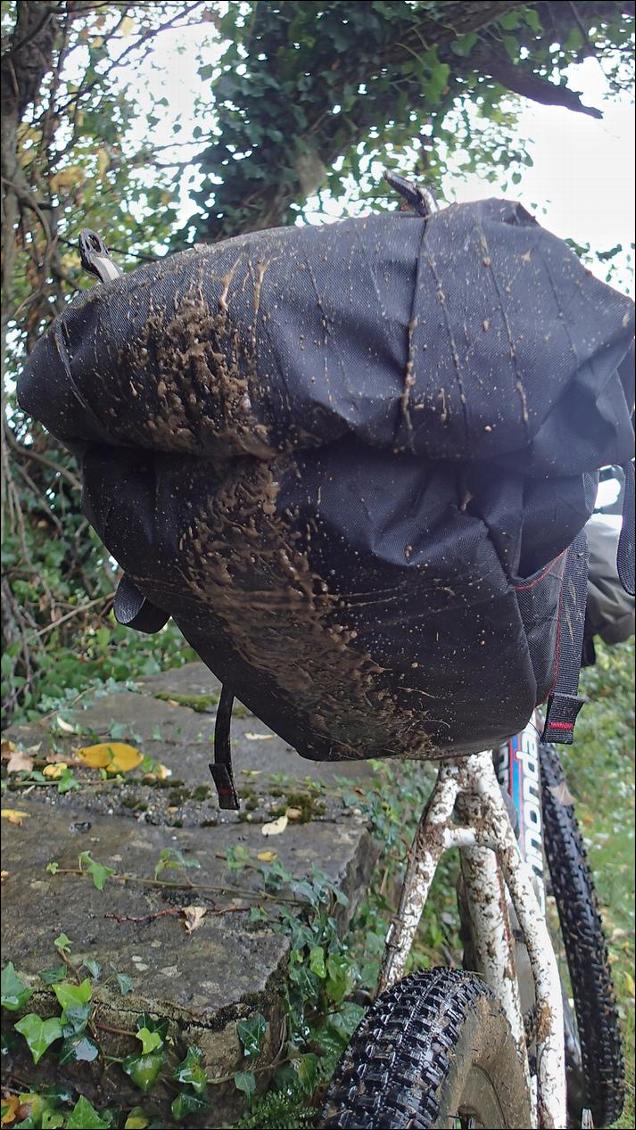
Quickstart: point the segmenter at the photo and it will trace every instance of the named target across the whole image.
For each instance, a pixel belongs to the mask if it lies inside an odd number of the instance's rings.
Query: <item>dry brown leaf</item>
[[[68,753],[56,753],[50,752],[46,754],[46,762],[49,764],[54,764],[64,762],[68,764],[71,763],[78,764],[77,758],[76,758]]]
[[[85,180],[86,174],[82,166],[76,165],[61,170],[50,178],[49,185],[52,191],[57,193],[61,190],[67,190],[81,184]],[[98,37],[93,40],[93,45],[98,46]]]
[[[272,836],[281,834],[286,828],[288,824],[288,819],[287,815],[283,815],[272,822],[264,823],[261,828],[262,835],[267,836]]]
[[[0,743],[0,755],[3,760],[10,758],[14,752],[16,752],[17,748],[16,744],[12,741],[8,739],[2,739]]]
[[[289,821],[297,821],[301,819],[303,814],[301,809],[294,807],[290,807],[286,809],[286,815]]]
[[[0,882],[4,882],[9,876],[10,872],[6,870],[2,870],[1,872],[0,870]]]
[[[8,808],[0,810],[0,816],[8,821],[8,822],[17,826],[21,826],[24,819],[28,817],[28,813],[23,811],[11,809]]]
[[[202,925],[203,918],[206,914],[207,908],[204,906],[193,905],[182,908],[182,912],[187,933],[191,934]]]
[[[7,765],[7,772],[10,774],[24,771],[29,773],[33,768],[33,758],[27,755],[23,750],[15,749],[9,758]]]
[[[574,799],[565,781],[561,781],[558,785],[549,786],[550,791],[559,804],[570,806],[574,804]]]

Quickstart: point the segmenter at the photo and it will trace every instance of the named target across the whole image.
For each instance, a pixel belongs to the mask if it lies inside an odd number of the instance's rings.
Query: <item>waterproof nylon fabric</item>
[[[318,227],[276,229],[181,253],[96,289],[74,302],[37,346],[19,382],[20,403],[77,453],[82,469],[85,512],[111,552],[147,599],[170,615],[210,668],[260,717],[306,757],[335,759],[392,755],[426,757],[485,748],[519,730],[555,683],[564,554],[593,511],[597,468],[631,457],[633,303],[592,277],[563,242],[544,230],[519,205],[493,200],[450,207],[428,219],[396,213]]]

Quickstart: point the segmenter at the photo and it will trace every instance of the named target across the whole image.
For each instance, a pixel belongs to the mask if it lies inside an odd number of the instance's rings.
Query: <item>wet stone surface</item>
[[[250,908],[273,905],[265,893],[257,855],[268,848],[294,877],[304,877],[316,863],[350,898],[342,923],[365,890],[373,860],[371,839],[362,819],[341,803],[330,783],[342,776],[363,777],[371,771],[365,764],[322,766],[304,761],[257,719],[239,707],[232,726],[235,773],[241,799],[241,813],[220,813],[208,770],[218,687],[202,664],[193,664],[140,681],[134,689],[83,700],[63,715],[77,732],[60,732],[55,720],[10,730],[4,735],[42,764],[50,753],[67,756],[80,787],[60,796],[54,784],[26,789],[9,786],[2,803],[25,814],[19,826],[3,820],[3,962],[10,960],[39,987],[27,1008],[52,1015],[54,1002],[34,975],[59,963],[52,941],[63,931],[73,940],[73,955],[98,960],[103,970],[99,1015],[109,1054],[126,1055],[132,1048],[109,1028],[129,1029],[141,1010],[169,1019],[177,1047],[196,1042],[204,1051],[209,1078],[222,1078],[244,1067],[235,1022],[258,1009],[270,1022],[268,1042],[260,1054],[263,1064],[274,1058],[279,1045],[282,1020],[281,991],[286,973],[288,942],[268,918],[254,923]],[[108,739],[130,743],[171,773],[164,780],[139,768],[112,781],[73,760],[77,748]],[[126,1102],[120,1073],[104,1073],[86,1065],[62,1070],[75,1085],[80,1070],[83,1091],[97,1102]],[[215,1088],[216,1126],[235,1118],[241,1101],[233,1084]],[[84,851],[117,874],[99,892],[88,875],[77,874],[78,856]],[[195,866],[155,872],[160,856],[167,848]],[[261,827],[291,809],[292,817],[281,835],[265,838]],[[206,908],[199,927],[190,935],[186,932],[183,907]],[[114,973],[131,978],[132,990],[122,997]],[[237,853],[249,863],[237,872],[227,865]],[[60,868],[54,875],[46,868],[53,860]],[[46,1056],[38,1069],[46,1078]]]

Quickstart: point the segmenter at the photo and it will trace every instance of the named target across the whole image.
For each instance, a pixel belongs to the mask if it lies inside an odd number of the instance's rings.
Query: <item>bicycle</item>
[[[321,1122],[322,1127],[551,1127],[607,1125],[619,1117],[623,1103],[622,1046],[607,954],[590,871],[556,750],[539,742],[539,718],[535,714],[525,729],[497,750],[441,763],[433,792],[422,814],[409,855],[398,910],[388,932],[375,1001],[357,1029],[328,1090]],[[465,969],[438,969],[402,976],[436,870],[444,851],[459,848],[461,870],[460,909],[465,945]],[[545,913],[546,892],[544,854],[559,915],[575,1005],[576,1023],[565,994]]]
[[[585,851],[556,750],[539,742],[542,720],[536,711],[523,731],[494,751],[441,761],[436,784],[421,817],[409,855],[397,913],[389,929],[374,1002],[357,1029],[329,1087],[320,1123],[324,1128],[437,1127],[554,1127],[607,1125],[619,1116],[623,1105],[623,1067],[621,1037],[603,931]],[[464,970],[444,968],[402,976],[441,855],[458,847],[461,861],[460,908],[464,938]],[[557,907],[574,999],[574,1018],[563,985],[545,914],[546,894],[544,855]],[[81,264],[105,283],[120,273],[99,236],[87,229],[80,237]],[[392,175],[416,207],[431,211],[435,202]],[[133,625],[147,614],[133,600],[124,620]]]

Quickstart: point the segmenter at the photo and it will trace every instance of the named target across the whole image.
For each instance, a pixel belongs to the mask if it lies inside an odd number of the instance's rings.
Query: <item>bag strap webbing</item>
[[[634,514],[635,496],[635,474],[633,460],[629,461],[623,465],[624,479],[624,488],[622,524],[617,553],[617,570],[624,589],[631,596],[635,596],[635,518]]]
[[[553,691],[549,696],[545,723],[542,740],[549,743],[572,744],[576,718],[586,699],[578,694],[578,686],[582,654],[588,577],[588,557],[586,536],[583,530],[567,550],[560,609],[560,638],[557,680]]]
[[[214,737],[214,762],[210,763],[210,770],[217,792],[220,809],[239,811],[240,805],[233,778],[231,751],[230,730],[234,696],[233,691],[224,683],[221,693],[216,715]]]

